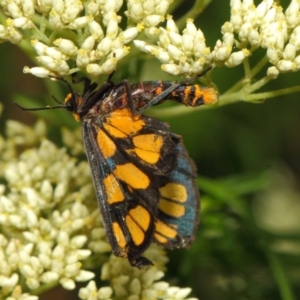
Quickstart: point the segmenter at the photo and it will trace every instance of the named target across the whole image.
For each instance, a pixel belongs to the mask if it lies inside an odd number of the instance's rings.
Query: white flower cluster
[[[140,31],[146,28],[148,34],[154,34],[158,23],[164,20],[164,15],[172,0],[154,0],[128,1],[126,14],[131,25],[124,30],[119,27],[122,17],[117,14],[123,4],[123,0],[92,0],[88,1],[74,0],[26,0],[22,1],[16,0],[0,0],[0,7],[7,17],[6,24],[0,24],[0,41],[9,41],[17,44],[29,36],[33,47],[38,54],[37,60],[43,67],[24,68],[24,73],[31,73],[40,77],[46,77],[50,75],[64,76],[72,72],[69,68],[76,62],[77,69],[85,69],[90,75],[111,74],[116,68],[117,62],[129,53],[129,49],[126,45],[134,39]]]
[[[179,34],[179,30],[176,25],[171,16],[168,16],[167,20],[166,29],[161,27],[158,39],[158,45],[152,45],[140,40],[134,40],[134,43],[140,50],[153,55],[162,63],[162,69],[166,72],[174,75],[185,74],[200,74],[206,65],[210,63],[212,58],[210,50],[205,43],[205,37],[201,30],[196,28],[192,19],[188,19],[187,23],[182,35]]]
[[[223,25],[223,42],[219,42],[221,46],[219,50],[215,49],[216,56],[221,50],[223,45],[224,47],[236,45],[246,53],[240,55],[235,59],[241,61],[245,55],[259,47],[266,49],[266,55],[269,61],[272,65],[267,72],[268,76],[273,78],[277,77],[280,72],[297,71],[300,69],[300,0],[292,0],[284,13],[283,8],[275,3],[274,0],[264,0],[256,7],[253,0],[231,0],[231,21]],[[233,66],[230,56],[226,62],[228,66]],[[234,43],[234,34],[237,35],[238,41]],[[245,48],[248,47],[249,51]]]
[[[280,72],[295,71],[300,70],[300,4],[299,0],[292,0],[289,6],[283,14],[283,8],[279,6],[272,0],[264,0],[256,7],[253,0],[230,0],[231,12],[231,19],[221,27],[222,39],[217,41],[212,52],[206,44],[204,35],[201,30],[196,28],[191,19],[187,20],[186,27],[181,35],[172,18],[168,17],[166,29],[161,27],[158,38],[159,40],[157,45],[147,43],[140,40],[134,40],[135,45],[141,50],[145,52],[153,55],[162,62],[162,69],[171,74],[177,75],[182,74],[198,74],[202,72],[205,65],[225,65],[229,67],[234,67],[242,63],[253,51],[259,47],[267,49],[267,56],[270,62],[274,65],[268,69],[268,75],[275,78]]]
[[[110,299],[145,300],[159,299],[164,300],[196,300],[196,298],[186,298],[191,292],[191,288],[182,288],[171,286],[166,282],[159,281],[164,275],[163,271],[159,270],[156,266],[160,266],[161,269],[167,261],[163,250],[156,245],[152,245],[145,253],[145,255],[155,262],[155,267],[146,268],[142,270],[137,269],[130,266],[127,260],[113,256],[111,256],[108,262],[103,267],[101,277],[102,280],[109,280],[112,284],[112,288],[105,287],[98,290],[94,281],[90,281],[86,288],[80,288],[79,297],[84,300],[108,300]],[[114,297],[111,296],[114,290]]]
[[[93,252],[102,253],[107,252],[111,249],[107,242],[95,199],[88,166],[86,162],[77,164],[74,159],[67,155],[65,149],[59,149],[43,137],[44,125],[40,122],[32,129],[11,120],[8,124],[7,133],[8,137],[0,150],[0,177],[7,185],[0,185],[0,223],[1,227],[0,242],[0,299],[38,299],[26,293],[31,290],[38,291],[43,285],[60,283],[65,289],[75,289],[75,281],[87,281],[94,277],[94,273],[82,269],[83,263]],[[26,147],[40,139],[43,139],[39,148],[29,148],[19,155],[18,150],[19,146]],[[87,203],[87,198],[92,203]],[[91,232],[90,237],[86,232]],[[26,137],[31,137],[27,141]]]

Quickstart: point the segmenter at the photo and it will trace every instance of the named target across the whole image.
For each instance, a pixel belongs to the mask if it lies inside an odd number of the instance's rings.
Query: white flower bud
[[[53,58],[49,56],[43,55],[39,56],[36,59],[47,68],[49,68],[51,70],[55,70],[57,66],[57,61]]]
[[[25,212],[26,216],[26,220],[28,228],[36,227],[38,224],[38,219],[36,213],[29,209],[26,209]]]
[[[80,29],[86,27],[88,23],[93,21],[93,17],[91,16],[84,16],[82,17],[76,18],[76,19],[68,24],[68,27],[71,29],[75,30]]]
[[[156,13],[161,15],[165,15],[172,1],[158,1],[155,7],[155,9]]]
[[[156,27],[148,27],[146,28],[145,28],[144,32],[146,35],[147,36],[150,38],[157,38],[159,36],[160,32],[160,30]]]
[[[57,280],[58,280],[59,276],[56,272],[49,271],[44,273],[43,273],[40,278],[41,282],[48,283],[53,282]]]
[[[21,1],[22,6],[22,10],[24,14],[24,16],[28,18],[32,18],[34,16],[35,12],[35,7],[34,9],[35,1],[33,0],[25,0]]]
[[[38,279],[30,277],[31,278],[27,278],[26,283],[27,286],[31,289],[37,289],[40,285],[40,283]]]
[[[123,43],[126,44],[130,42],[137,36],[138,32],[139,32],[138,27],[132,27],[128,29],[127,29],[119,34],[118,39],[119,37],[122,41],[123,39]]]
[[[87,73],[92,75],[93,76],[97,76],[103,73],[103,71],[101,67],[97,64],[88,64],[86,68]]]
[[[78,1],[76,5],[75,5],[70,6],[66,8],[64,12],[61,16],[62,19],[64,23],[68,23],[74,21],[75,21],[75,19],[80,12],[82,8],[80,5],[77,5],[80,2]],[[82,17],[80,17],[76,19],[80,19]],[[80,20],[79,22],[81,22]],[[75,23],[76,25],[76,22]]]
[[[186,21],[186,27],[183,32],[184,33],[189,35],[193,37],[195,37],[197,33],[197,28],[194,23],[194,20],[190,18],[189,17]]]
[[[287,72],[292,71],[297,68],[296,64],[291,61],[285,60],[279,60],[276,66],[277,67],[279,71],[284,73]]]
[[[98,45],[96,51],[96,56],[99,58],[101,58],[109,53],[111,49],[113,40],[105,36]]]
[[[147,52],[145,49],[146,44],[147,46],[146,42],[145,42],[141,40],[134,40],[133,42],[136,47],[140,50],[144,52]]]
[[[81,49],[86,50],[84,51],[90,52],[93,48],[95,44],[95,40],[93,36],[88,36],[83,42],[81,45]]]
[[[81,266],[81,263],[77,262],[76,263],[70,264],[65,266],[64,271],[65,276],[70,277],[72,277],[78,274],[79,271]]]
[[[222,34],[229,33],[233,33],[234,29],[233,31],[233,25],[229,22],[225,22],[221,28],[221,30]]]
[[[223,61],[227,59],[231,53],[232,49],[232,47],[228,46],[226,47],[221,47],[217,49],[216,48],[213,52],[213,56],[215,60],[219,61]]]
[[[23,16],[22,12],[20,8],[17,4],[17,1],[9,1],[7,5],[7,9],[8,13],[13,19],[18,18]]]
[[[95,16],[99,14],[99,5],[95,2],[92,1],[88,3],[86,7],[86,15],[91,15]]]
[[[250,51],[246,49],[243,49],[243,50],[236,52],[232,53],[229,57],[225,63],[226,66],[230,67],[234,67],[242,63],[244,59],[250,55]]]
[[[173,17],[169,15],[167,16],[166,29],[169,33],[170,32],[178,33],[179,32],[178,28],[176,24],[172,18]]]
[[[69,242],[69,234],[67,232],[60,230],[58,234],[57,239],[58,244],[62,246],[66,246]]]
[[[53,10],[55,10],[59,15],[60,13],[60,15],[64,13],[65,7],[64,1],[62,0],[54,0],[52,6],[53,4],[52,9]]]
[[[95,274],[93,272],[82,270],[80,270],[78,275],[75,277],[76,281],[86,281],[90,280],[95,277]]]
[[[47,13],[51,10],[53,3],[53,1],[51,0],[39,0],[38,5],[39,3],[39,9],[41,12],[46,14]]]
[[[114,57],[111,58],[106,60],[102,66],[103,73],[106,74],[110,74],[114,71],[115,71],[117,63],[117,59]]]
[[[191,72],[191,65],[187,62],[180,62],[179,66],[180,74],[187,74]]]
[[[234,29],[234,31],[239,32],[241,25],[242,27],[243,21],[243,20],[241,16],[240,15],[236,15],[232,14],[230,19],[230,23],[231,23]]]
[[[20,269],[21,273],[26,277],[36,277],[36,273],[35,271],[30,265],[26,264],[20,267]]]
[[[159,42],[158,44],[162,47],[167,48],[170,43],[170,41],[168,33],[165,29],[161,27],[160,30],[159,38]]]
[[[57,46],[58,46],[59,49],[64,53],[70,56],[73,56],[77,54],[77,51],[78,49],[72,41],[65,39],[59,38],[52,43]]]
[[[147,27],[154,27],[158,25],[159,23],[164,21],[164,17],[160,15],[148,15],[150,16],[145,17],[143,21],[143,24]]]
[[[66,289],[68,290],[72,290],[75,289],[76,286],[74,280],[67,278],[62,278],[60,281],[61,285]]]
[[[171,58],[167,51],[166,51],[163,49],[158,47],[158,48],[151,52],[158,60],[163,63],[167,63],[171,61]]]
[[[83,247],[83,246],[86,242],[87,241],[87,237],[82,235],[78,236],[76,236],[71,239],[71,244],[77,248],[79,248]]]
[[[281,57],[281,53],[277,49],[273,47],[269,47],[266,54],[268,58],[271,63],[276,64]]]
[[[57,62],[57,66],[55,71],[60,75],[63,76],[67,74],[68,74],[69,68],[68,63],[67,65],[66,61],[62,60],[58,60]],[[54,192],[54,198],[56,194]]]
[[[39,256],[38,256],[41,263],[44,268],[49,269],[49,268],[51,265],[51,258],[48,256],[44,254],[39,254]]]
[[[141,16],[143,16],[144,10],[144,9],[141,3],[139,2],[138,2],[128,5],[128,11],[126,11],[126,15],[130,18],[137,23],[141,21]]]
[[[97,295],[99,299],[107,299],[111,298],[113,291],[111,287],[101,287],[98,291]]]
[[[29,19],[25,17],[18,17],[20,18],[16,18],[12,20],[11,19],[11,23],[14,27],[24,29],[22,30],[32,29],[34,26],[33,22]]]
[[[263,1],[260,3],[259,4],[256,8],[256,16],[259,21],[259,23],[260,23],[262,19],[263,19],[267,12],[272,6],[273,4],[273,0],[269,0],[267,1]]]
[[[182,48],[183,50],[188,56],[193,54],[194,44],[194,36],[192,36],[188,34],[183,34],[182,37]]]
[[[162,70],[172,75],[176,75],[175,76],[180,74],[180,69],[178,65],[174,64],[163,64],[161,67]]]
[[[88,25],[90,33],[94,38],[94,39],[99,40],[103,38],[104,36],[104,34],[102,28],[99,23],[93,20],[94,21],[89,22]]]
[[[182,51],[175,46],[170,44],[167,48],[169,55],[173,58],[178,61],[182,57],[184,57],[184,55]]]
[[[59,14],[54,10],[52,9],[49,14],[49,24],[51,28],[56,29],[60,29],[64,26],[61,20],[61,18]]]
[[[51,75],[51,72],[47,69],[42,67],[38,67],[30,68],[25,66],[23,70],[24,73],[29,73],[35,76],[42,78],[49,77],[47,76]]]
[[[129,54],[129,51],[130,47],[126,47],[126,46],[121,49],[117,49],[113,51],[113,52],[108,55],[107,59],[111,59],[115,58],[118,61],[122,59],[124,57]]]
[[[283,59],[288,60],[292,60],[294,59],[296,55],[297,47],[295,45],[288,43],[290,44],[287,44],[284,50],[282,55]]]
[[[179,34],[173,32],[169,32],[169,37],[172,44],[177,47],[181,47],[182,45],[182,36]]]
[[[8,35],[9,40],[12,44],[16,44],[22,41],[23,37],[21,33],[12,27],[10,27],[8,31],[9,37]]]
[[[249,41],[252,46],[259,46],[260,42],[261,44],[261,39],[260,35],[258,31],[254,29],[253,29],[249,32],[248,39]]]
[[[223,46],[227,46],[232,47],[234,43],[234,34],[232,33],[225,33],[223,36]]]
[[[115,19],[113,19],[109,21],[106,32],[106,36],[112,40],[113,40],[117,37],[119,29],[118,26],[118,21]]]

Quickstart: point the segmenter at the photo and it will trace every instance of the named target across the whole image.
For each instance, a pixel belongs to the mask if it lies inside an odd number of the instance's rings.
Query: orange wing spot
[[[186,86],[184,90],[184,95],[183,104],[187,105],[188,103],[189,97],[190,99],[191,91],[191,86]]]
[[[163,145],[163,140],[162,136],[153,134],[146,134],[142,135],[138,135],[133,138],[133,143],[135,147],[134,152],[143,160],[151,164],[155,164],[159,159],[160,155],[159,153],[161,148]]]
[[[127,136],[126,134],[114,127],[106,123],[103,124],[103,125],[107,132],[111,135],[117,138],[126,138]]]
[[[134,151],[139,158],[150,164],[155,164],[159,160],[160,154],[158,153],[153,152],[142,149],[136,148],[135,147]]]
[[[116,147],[115,143],[111,140],[103,130],[99,130],[97,136],[97,143],[104,157],[104,158],[108,158],[114,155],[116,151]]]
[[[127,135],[131,135],[135,134],[139,131],[145,126],[145,122],[142,120],[140,116],[133,116],[130,110],[131,109],[124,108],[126,109],[120,109],[112,112],[108,118],[107,116],[107,123],[116,128],[123,133]]]
[[[114,233],[114,235],[120,248],[125,248],[127,243],[125,237],[121,228],[117,222],[113,222],[112,225],[112,229]]]
[[[135,147],[149,151],[158,152],[159,152],[161,148],[163,145],[163,139],[161,135],[151,134],[142,134],[144,135],[139,135],[134,137],[133,139],[133,143]]]
[[[155,223],[155,229],[157,233],[168,238],[173,238],[177,235],[177,231],[173,228],[165,223],[157,219]]]
[[[146,232],[149,227],[150,223],[150,215],[148,211],[143,207],[140,205],[138,205],[138,206],[130,210],[128,214],[129,214],[134,221]]]
[[[135,245],[140,246],[138,245],[142,244],[145,238],[145,235],[141,228],[138,225],[131,217],[132,216],[127,215],[125,218],[125,221],[128,229],[130,233],[132,239]]]
[[[123,193],[118,182],[113,174],[109,174],[103,181],[103,182],[105,189],[106,194],[108,203],[111,204],[118,202],[124,201],[125,198]]]
[[[157,241],[162,244],[166,244],[168,241],[166,238],[157,233],[155,233],[154,236]]]
[[[162,87],[157,87],[155,90],[155,94],[158,95],[160,95],[163,91]]]
[[[185,208],[183,205],[172,202],[164,199],[160,199],[159,202],[158,206],[161,211],[170,216],[178,218],[184,215],[185,213]]]
[[[150,182],[149,177],[134,165],[132,163],[128,163],[121,165],[117,165],[114,171],[115,176],[130,186],[135,189],[145,189],[149,186]]]
[[[177,183],[169,183],[159,189],[161,196],[164,198],[179,202],[186,202],[188,197],[187,191],[185,187],[185,186],[182,185]]]
[[[205,105],[206,104],[213,104],[217,102],[218,100],[218,94],[216,90],[214,88],[204,87],[201,88],[200,86],[196,85],[198,87],[195,92],[196,96],[197,94],[199,98],[200,97],[197,93],[202,94],[203,100]]]

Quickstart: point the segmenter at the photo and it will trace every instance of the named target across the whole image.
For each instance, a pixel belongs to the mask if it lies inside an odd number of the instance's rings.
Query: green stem
[[[247,95],[246,100],[252,102],[254,102],[276,97],[283,95],[292,94],[290,93],[300,92],[300,86],[294,86],[296,87],[291,87],[283,89],[267,92],[258,93],[249,95]]]
[[[257,81],[253,84],[248,87],[247,90],[247,91],[249,94],[259,89],[268,83],[271,79],[268,77],[266,76],[261,79]]]
[[[264,250],[269,262],[270,267],[272,271],[274,278],[277,283],[279,290],[282,299],[287,300],[296,300],[286,275],[280,261],[279,260],[276,255],[269,250],[267,245],[265,245]]]

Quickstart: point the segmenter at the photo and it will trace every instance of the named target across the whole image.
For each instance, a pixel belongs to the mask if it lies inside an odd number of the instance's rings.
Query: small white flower
[[[19,18],[12,19],[14,20],[9,19],[6,21],[9,26],[11,25],[15,27],[20,28],[24,30],[26,30],[30,29],[34,27],[34,25],[32,21],[26,17],[19,17]]]
[[[57,30],[62,29],[64,25],[61,19],[61,17],[56,11],[52,9],[49,14],[49,24],[52,29],[56,29]]]
[[[76,19],[68,24],[68,26],[70,29],[77,30],[85,27],[89,24],[88,23],[93,21],[93,17],[91,16],[84,16],[82,17],[76,18]]]
[[[72,56],[76,54],[78,49],[72,41],[65,39],[60,38],[56,40],[52,43],[55,45],[64,53],[70,56]]]
[[[104,33],[102,28],[99,23],[94,20],[92,20],[92,21],[88,23],[88,27],[91,35],[93,36],[96,41],[100,40],[104,37]]]
[[[13,1],[9,1],[7,5],[7,10],[10,16],[15,19],[15,18],[19,18],[23,16],[22,12],[20,8],[17,4],[17,3]]]
[[[72,290],[75,289],[76,286],[74,280],[67,278],[62,278],[60,281],[60,283],[64,288],[68,290]]]
[[[77,53],[76,61],[76,65],[81,68],[84,67],[89,64],[90,60],[89,59],[88,51],[87,51],[84,49],[79,49]]]
[[[296,64],[294,62],[287,60],[279,60],[277,64],[276,63],[276,68],[277,66],[278,70],[284,73],[285,72],[292,71],[296,69]]]
[[[236,52],[235,52],[230,55],[228,59],[225,63],[228,67],[232,67],[236,66],[240,64],[244,61],[244,59],[250,55],[250,51],[246,49],[243,49],[243,50]]]

